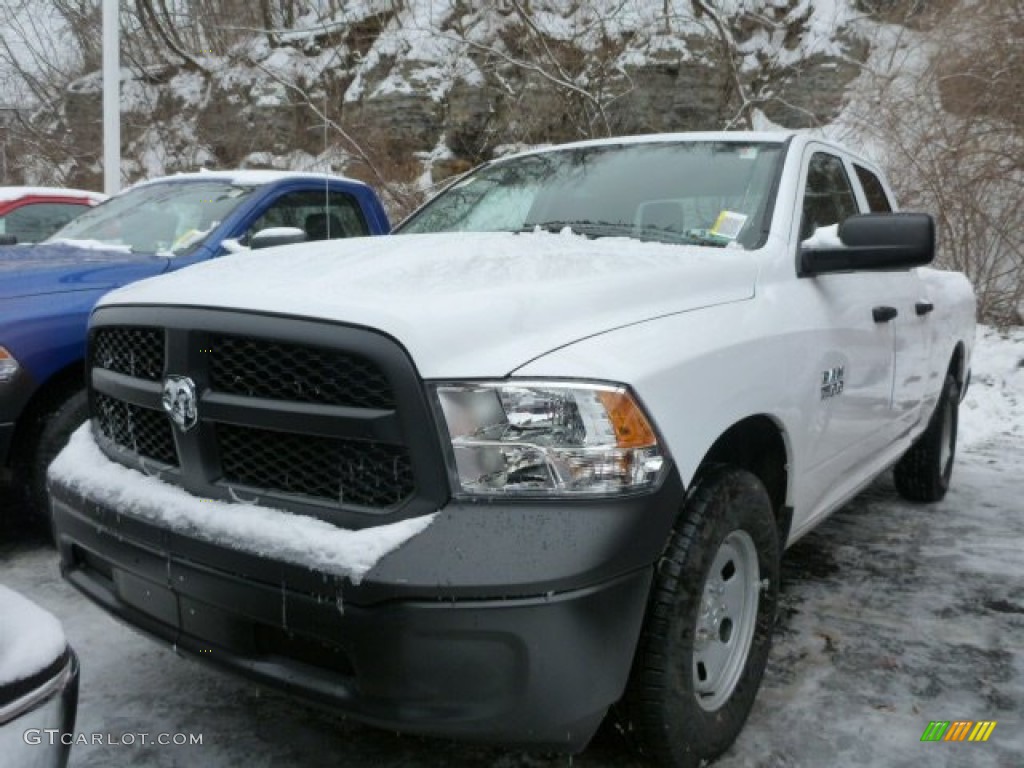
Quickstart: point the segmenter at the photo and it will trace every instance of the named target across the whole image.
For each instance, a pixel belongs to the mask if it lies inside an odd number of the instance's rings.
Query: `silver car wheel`
[[[694,691],[699,704],[705,711],[715,711],[728,700],[744,672],[756,625],[760,587],[760,576],[757,552],[753,539],[745,531],[735,530],[724,539],[715,555],[703,588],[694,639],[693,668]]]

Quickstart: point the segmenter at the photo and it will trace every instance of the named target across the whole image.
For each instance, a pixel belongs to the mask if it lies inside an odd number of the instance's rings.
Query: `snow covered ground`
[[[737,743],[715,768],[878,767],[1015,768],[1024,764],[1024,329],[1005,335],[982,328],[974,363],[974,382],[962,408],[960,452],[950,493],[941,504],[920,506],[902,502],[885,477],[790,550],[784,561],[783,607],[767,675],[750,719]],[[0,581],[36,601],[60,618],[83,663],[78,731],[104,734],[104,743],[73,748],[72,768],[134,766],[143,768],[345,766],[548,768],[558,766],[637,768],[646,764],[634,757],[614,730],[606,727],[583,755],[577,757],[530,755],[391,733],[365,727],[185,659],[119,625],[60,580],[53,551],[22,522],[0,513]],[[994,720],[998,723],[987,743],[921,743],[921,735],[931,720]],[[119,734],[202,734],[202,746],[123,745],[109,745]]]

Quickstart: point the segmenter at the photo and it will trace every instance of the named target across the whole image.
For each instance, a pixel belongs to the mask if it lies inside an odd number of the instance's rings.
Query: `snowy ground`
[[[886,477],[791,549],[784,562],[783,609],[766,678],[749,722],[739,740],[715,768],[858,767],[863,766],[1013,768],[1024,765],[1024,331],[1005,337],[983,330],[974,367],[974,384],[962,408],[960,453],[951,492],[941,504],[920,507],[900,501]],[[85,733],[202,733],[203,746],[179,747],[91,745],[73,749],[72,768],[134,766],[145,768],[338,766],[546,768],[565,765],[626,768],[642,766],[612,729],[604,729],[585,754],[576,757],[528,755],[396,734],[364,727],[185,659],[118,624],[59,579],[53,551],[25,523],[0,512],[0,582],[28,596],[59,617],[83,664],[78,730]],[[988,743],[920,743],[930,720],[997,720]]]

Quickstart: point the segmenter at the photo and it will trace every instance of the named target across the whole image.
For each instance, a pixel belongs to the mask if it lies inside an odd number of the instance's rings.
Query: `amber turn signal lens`
[[[657,440],[653,430],[642,412],[629,393],[619,390],[612,391],[598,391],[597,395],[604,406],[615,431],[618,448],[641,448],[655,445]]]

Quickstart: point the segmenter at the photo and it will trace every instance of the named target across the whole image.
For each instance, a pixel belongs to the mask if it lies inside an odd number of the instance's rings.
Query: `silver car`
[[[66,641],[60,622],[50,614],[13,590],[0,585],[0,766],[15,768],[62,768],[67,765],[77,709],[79,676],[78,659]]]

